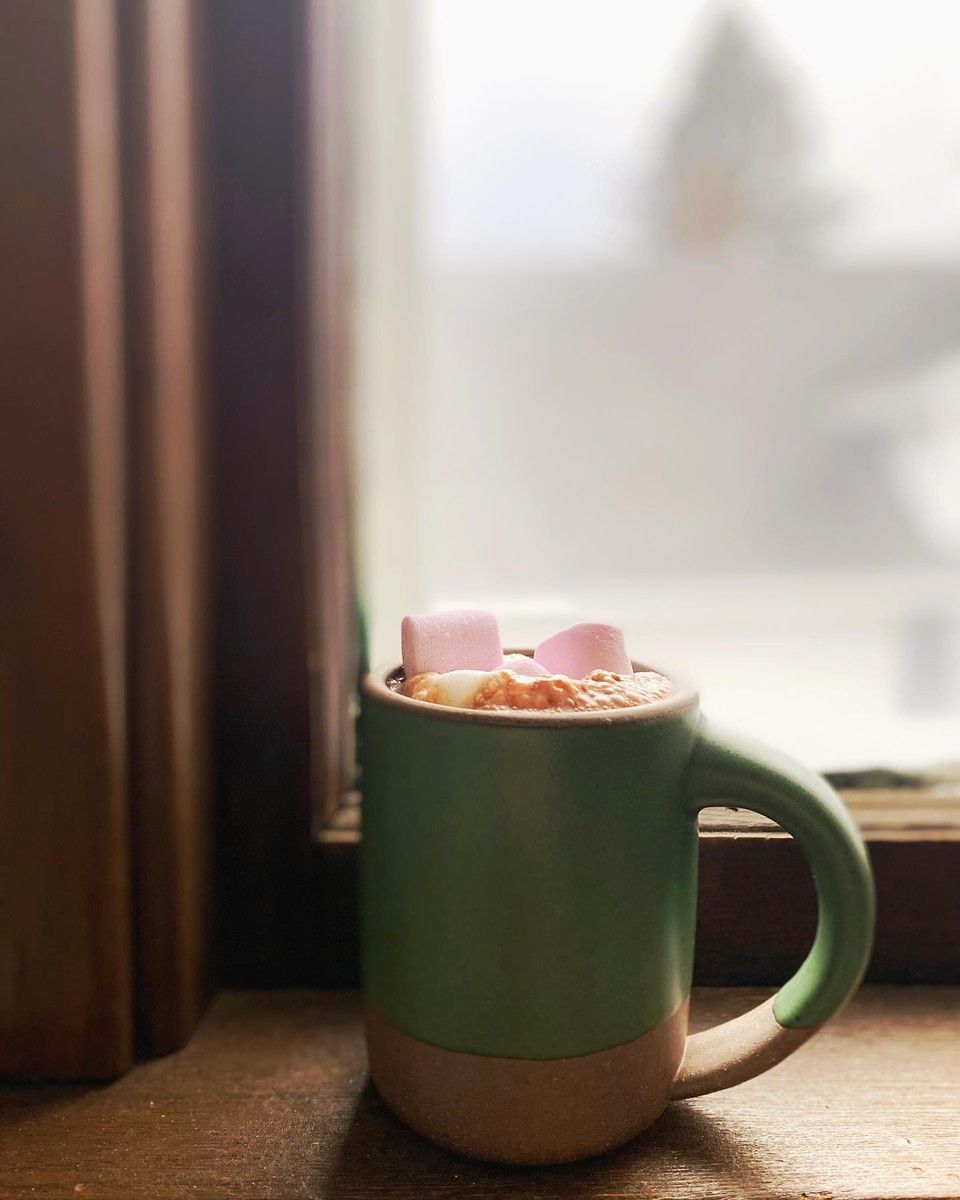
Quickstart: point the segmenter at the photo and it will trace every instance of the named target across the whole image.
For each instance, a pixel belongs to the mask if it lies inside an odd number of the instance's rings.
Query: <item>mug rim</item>
[[[677,690],[672,695],[646,703],[623,708],[594,711],[538,710],[480,710],[454,707],[408,697],[390,687],[387,682],[402,672],[402,664],[394,663],[369,671],[362,681],[362,694],[372,700],[438,720],[498,726],[554,728],[648,723],[680,716],[697,707],[699,699],[698,691],[671,673],[631,659],[634,671],[656,671],[671,681]],[[532,655],[532,650],[507,648],[504,652]]]

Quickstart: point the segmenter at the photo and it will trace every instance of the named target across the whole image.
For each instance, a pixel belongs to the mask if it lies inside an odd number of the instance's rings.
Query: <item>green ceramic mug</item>
[[[388,687],[396,668],[368,675],[364,687],[364,798],[361,866],[362,956],[371,1075],[384,1098],[403,1120],[433,1140],[469,1155],[506,1162],[556,1162],[589,1156],[630,1139],[657,1117],[669,1101],[728,1087],[754,1076],[792,1052],[846,1002],[862,977],[873,940],[874,893],[866,851],[847,810],[822,778],[771,750],[717,732],[700,717],[696,693],[686,690],[646,706],[599,713],[507,713],[448,708],[406,698]],[[814,944],[802,966],[769,1003],[710,1031],[686,1036],[696,914],[699,809],[718,804],[744,806],[775,820],[796,838],[811,863],[819,897],[819,921]]]

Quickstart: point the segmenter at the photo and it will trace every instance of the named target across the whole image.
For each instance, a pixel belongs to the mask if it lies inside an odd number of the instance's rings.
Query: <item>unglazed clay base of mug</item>
[[[627,1142],[654,1121],[666,1106],[683,1053],[687,1024],[687,1001],[660,1024],[634,1040],[606,1050],[572,1058],[541,1060],[486,1056],[445,1050],[404,1034],[367,1001],[365,1015],[371,1075],[386,1103],[412,1128],[445,1147],[480,1159],[515,1164],[550,1164],[586,1158]]]

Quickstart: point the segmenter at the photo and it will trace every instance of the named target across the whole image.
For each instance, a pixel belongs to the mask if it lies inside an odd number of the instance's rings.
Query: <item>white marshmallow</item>
[[[439,703],[454,707],[472,707],[473,700],[481,682],[489,674],[483,671],[463,669],[439,674],[437,682]]]
[[[501,669],[509,670],[515,675],[535,677],[546,677],[551,674],[546,668],[526,654],[513,653],[504,656]]]

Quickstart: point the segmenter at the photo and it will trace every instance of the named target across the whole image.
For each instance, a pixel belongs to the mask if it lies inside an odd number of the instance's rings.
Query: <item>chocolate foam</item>
[[[548,711],[591,712],[629,708],[654,702],[671,695],[677,690],[671,680],[656,671],[640,671],[629,675],[598,670],[579,680],[559,675],[540,677],[523,676],[506,669],[485,673],[479,673],[470,690],[472,694],[464,695],[462,686],[456,687],[456,701],[451,700],[444,674],[427,672],[400,682],[397,690],[410,698],[443,705],[487,711],[519,711],[542,712]]]

